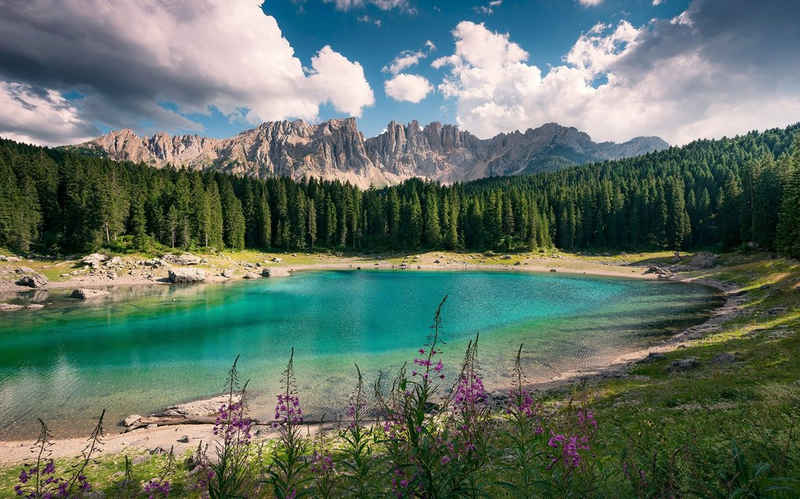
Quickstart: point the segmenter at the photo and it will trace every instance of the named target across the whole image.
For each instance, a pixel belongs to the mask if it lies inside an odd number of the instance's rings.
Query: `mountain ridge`
[[[196,170],[211,169],[232,174],[258,177],[287,176],[296,180],[308,177],[349,182],[360,187],[392,185],[414,176],[447,183],[468,181],[486,177],[534,173],[579,164],[635,156],[668,148],[669,144],[657,137],[637,137],[622,143],[592,141],[590,136],[574,127],[567,127],[554,123],[547,123],[536,128],[499,134],[484,140],[454,125],[433,122],[423,127],[415,120],[404,125],[392,120],[381,134],[367,138],[359,131],[355,118],[343,118],[312,124],[299,120],[266,122],[228,138],[213,138],[196,135],[170,135],[160,131],[148,137],[138,135],[131,129],[114,130],[89,142],[66,147],[121,160],[140,162],[159,168],[169,165]]]

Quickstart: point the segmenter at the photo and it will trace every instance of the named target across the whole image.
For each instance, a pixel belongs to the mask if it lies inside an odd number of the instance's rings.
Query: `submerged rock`
[[[205,280],[205,272],[200,269],[193,269],[179,268],[169,270],[168,275],[168,279],[170,283],[180,284],[184,284],[202,282]]]
[[[104,297],[109,295],[109,291],[101,289],[81,288],[73,290],[70,296],[77,299],[84,300],[89,300]]]

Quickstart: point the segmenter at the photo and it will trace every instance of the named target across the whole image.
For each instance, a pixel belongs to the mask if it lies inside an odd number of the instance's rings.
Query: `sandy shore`
[[[726,295],[726,301],[707,321],[679,332],[662,343],[643,350],[627,353],[615,358],[600,359],[593,365],[580,370],[564,372],[553,378],[532,380],[532,389],[557,389],[575,381],[624,375],[631,365],[654,352],[666,352],[676,349],[681,345],[717,330],[723,322],[735,315],[744,300],[731,285],[717,281],[677,277],[672,280],[697,283],[715,288]],[[575,258],[530,258],[516,265],[471,263],[462,261],[442,260],[434,256],[407,262],[406,271],[461,271],[481,270],[523,272],[555,272],[564,274],[647,279],[658,279],[656,275],[646,272],[648,267],[603,264]],[[125,452],[142,452],[159,448],[168,450],[172,445],[178,453],[195,448],[200,441],[210,442],[215,440],[211,424],[182,424],[166,426],[147,426],[125,433],[108,435],[103,449],[107,455]],[[273,276],[287,276],[294,272],[320,270],[337,270],[400,269],[400,264],[374,260],[353,259],[349,261],[336,261],[307,264],[269,266]],[[0,442],[0,464],[21,462],[29,457],[33,440]],[[96,286],[111,287],[144,284],[155,284],[151,279],[125,278],[106,283],[88,282],[74,279],[53,283],[47,288],[59,289]],[[56,439],[52,448],[53,458],[78,456],[86,443],[85,438]],[[220,401],[213,399],[175,406],[185,414],[207,417]],[[259,426],[259,438],[268,438],[274,434],[269,425]],[[320,425],[308,425],[311,432],[320,430]],[[230,280],[216,276],[211,282],[220,282]]]

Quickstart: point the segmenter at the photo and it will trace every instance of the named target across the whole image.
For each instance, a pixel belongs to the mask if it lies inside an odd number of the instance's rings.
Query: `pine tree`
[[[428,190],[425,195],[424,223],[423,240],[425,245],[430,248],[435,248],[439,246],[441,237],[439,219],[439,210],[436,193]]]
[[[307,208],[308,212],[307,216],[308,236],[309,247],[313,250],[315,246],[315,244],[317,237],[317,230],[316,217],[317,217],[314,199],[312,197],[308,202],[308,206]]]
[[[783,188],[783,192],[777,232],[778,241],[777,245],[780,252],[793,258],[800,258],[800,133],[795,138],[787,179]]]
[[[218,185],[215,179],[211,178],[206,189],[209,209],[209,218],[206,245],[218,249],[222,249],[224,245],[224,231],[223,212],[221,198],[219,191]]]

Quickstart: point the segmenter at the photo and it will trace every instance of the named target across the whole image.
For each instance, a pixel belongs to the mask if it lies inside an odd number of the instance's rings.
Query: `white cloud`
[[[50,89],[40,93],[29,85],[15,82],[0,82],[0,136],[17,141],[47,145],[57,145],[88,140],[98,134],[98,130],[80,116],[78,109],[57,91]]]
[[[408,68],[415,66],[423,59],[427,58],[436,48],[435,44],[431,41],[427,40],[424,45],[422,50],[415,51],[405,50],[395,57],[389,65],[383,67],[381,71],[395,75]]]
[[[382,21],[381,19],[373,18],[367,15],[364,15],[357,17],[357,20],[362,23],[374,24],[376,26],[380,28],[382,25]]]
[[[758,17],[747,15],[747,1],[695,0],[687,11],[673,19],[655,20],[637,28],[624,20],[614,26],[599,24],[578,38],[562,63],[544,72],[536,65],[528,62],[528,53],[510,39],[509,35],[490,31],[484,25],[463,21],[454,28],[455,53],[435,60],[431,66],[448,70],[437,89],[456,104],[457,123],[480,137],[488,137],[504,131],[522,130],[552,121],[586,130],[597,140],[625,140],[637,135],[658,135],[673,143],[683,144],[695,138],[731,135],[752,129],[787,125],[800,117],[800,85],[792,73],[800,64],[800,55],[788,48],[798,46],[798,33],[781,29],[781,5]],[[730,22],[730,10],[722,9],[722,5],[732,8],[740,22],[746,18],[745,26]],[[784,33],[779,41],[767,33]],[[752,33],[746,39],[735,34],[742,32]]]
[[[489,5],[474,6],[473,9],[476,13],[487,15],[492,15],[495,7],[501,6],[504,0],[492,0],[487,4]]]
[[[386,81],[384,86],[386,95],[398,101],[404,101],[417,103],[424,99],[433,88],[429,81],[424,77],[417,75],[401,73]]]
[[[340,54],[332,50],[330,46],[324,46],[312,59],[313,72],[307,78],[309,89],[316,95],[320,102],[328,101],[338,110],[354,116],[361,116],[362,108],[374,104],[374,95],[364,75],[363,67],[357,62],[351,62]]]
[[[655,6],[661,5],[664,1],[665,0],[652,0],[652,5]]]
[[[417,11],[409,6],[408,0],[323,0],[327,3],[335,3],[336,9],[346,11],[353,9],[362,8],[368,4],[374,5],[380,9],[386,11],[396,9],[414,14]]]
[[[382,68],[382,72],[387,72],[395,75],[408,68],[417,65],[421,59],[427,57],[426,53],[422,51],[403,51],[396,57],[392,61],[389,65]]]
[[[604,0],[579,0],[579,3],[583,6],[587,7],[600,5],[603,1]]]
[[[232,119],[241,119],[243,107],[248,121],[274,120],[292,117],[316,120],[320,104],[330,102],[338,111],[360,115],[363,108],[374,104],[374,97],[360,65],[325,46],[312,59],[312,72],[307,75],[288,40],[284,38],[275,18],[262,13],[260,0],[154,0],[147,2],[130,2],[126,0],[29,0],[23,8],[6,8],[0,20],[0,51],[3,55],[0,81],[24,81],[36,89],[52,89],[62,92],[75,89],[87,97],[74,106],[85,121],[99,121],[113,127],[137,127],[148,119],[157,126],[197,130],[200,126],[179,113],[208,113],[213,106]],[[157,103],[174,103],[178,112],[165,109]]]

